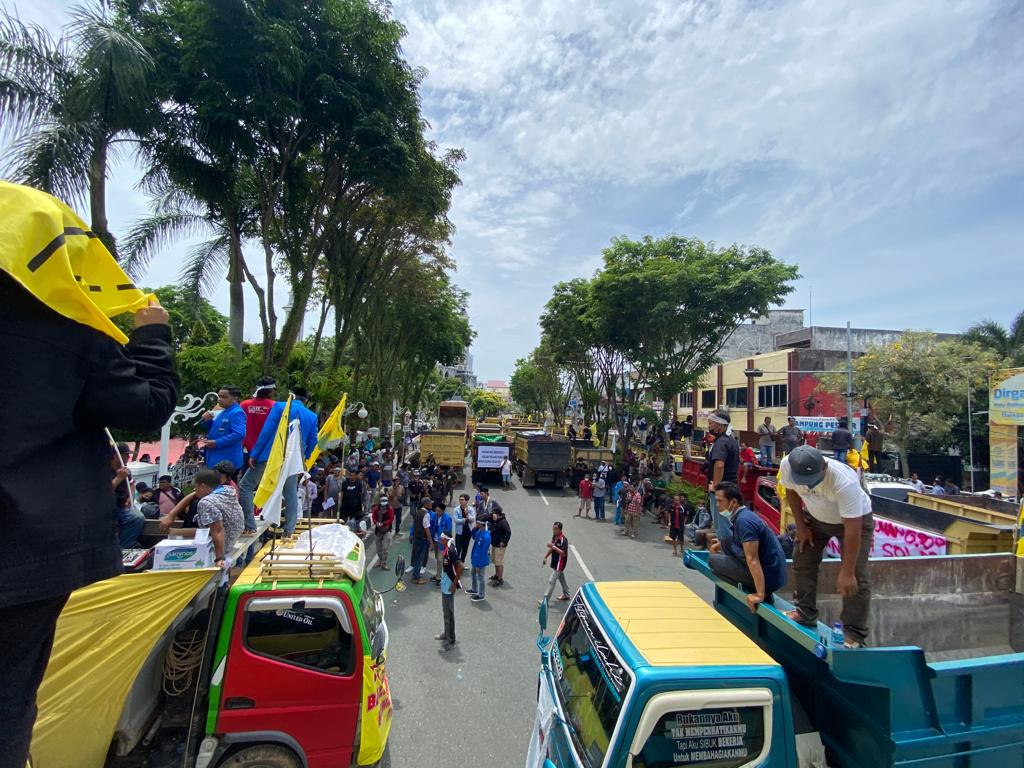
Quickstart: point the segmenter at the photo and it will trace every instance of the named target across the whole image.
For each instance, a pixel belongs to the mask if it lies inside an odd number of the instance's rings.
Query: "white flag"
[[[274,525],[280,525],[284,486],[288,478],[305,473],[303,461],[299,421],[295,419],[289,424],[283,463],[276,484],[262,509],[262,518]]]

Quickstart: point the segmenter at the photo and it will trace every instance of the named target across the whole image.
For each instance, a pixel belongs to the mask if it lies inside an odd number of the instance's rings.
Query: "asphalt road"
[[[573,592],[592,575],[594,580],[681,580],[710,602],[713,591],[708,581],[685,567],[663,540],[665,531],[648,517],[641,518],[637,540],[619,536],[610,507],[606,523],[574,517],[579,504],[572,490],[521,489],[517,481],[515,491],[492,490],[493,496],[502,504],[513,531],[506,557],[504,587],[488,588],[486,602],[473,603],[461,592],[456,598],[457,647],[443,653],[434,637],[442,631],[441,600],[434,582],[386,594],[386,618],[390,629],[389,672],[396,713],[390,741],[391,764],[395,768],[448,764],[487,765],[513,768],[524,764],[535,711],[538,652],[536,648],[538,600],[546,585],[551,569],[541,563],[554,521],[561,520],[574,551],[565,574]],[[552,599],[549,628],[556,627],[566,604]],[[387,588],[395,577],[377,570],[373,577],[377,588]],[[396,554],[409,555],[407,535],[392,547],[391,565]]]

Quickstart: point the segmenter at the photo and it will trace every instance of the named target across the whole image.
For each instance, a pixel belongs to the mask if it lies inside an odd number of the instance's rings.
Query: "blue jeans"
[[[594,503],[595,519],[605,519],[605,496],[594,496]]]
[[[298,498],[298,483],[299,475],[293,475],[286,479],[283,488],[284,524],[284,531],[285,535],[291,535],[295,530],[300,510]]]
[[[393,528],[393,532],[397,534],[400,532],[400,528],[403,508],[400,503],[395,510],[395,518]]]
[[[254,497],[266,468],[266,462],[260,462],[249,468],[242,478],[239,484],[239,500],[243,511],[244,521],[244,529],[249,530],[256,530],[256,525],[254,509]]]
[[[763,445],[759,447],[760,451],[761,463],[763,466],[770,467],[773,465],[773,446],[769,445]]]
[[[834,460],[845,463],[846,459],[847,449],[833,449],[834,457],[833,455]]]
[[[141,512],[130,507],[118,509],[116,515],[119,543],[122,549],[130,548],[136,544],[144,526],[145,518]]]
[[[486,567],[478,567],[474,566],[472,569],[472,590],[481,597],[485,597],[486,577]]]
[[[623,516],[622,505],[621,501],[616,503],[615,507],[615,511],[614,524],[620,526],[624,524]]]
[[[412,575],[413,581],[421,578],[422,571],[426,564],[429,548],[427,539],[415,539],[414,537],[412,551],[412,564],[413,570]]]

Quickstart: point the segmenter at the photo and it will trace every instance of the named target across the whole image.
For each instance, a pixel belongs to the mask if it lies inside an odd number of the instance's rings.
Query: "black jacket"
[[[511,530],[507,518],[503,516],[499,519],[492,519],[490,523],[491,543],[493,547],[498,547],[507,546],[511,536]]]
[[[103,427],[149,432],[160,427],[171,416],[177,400],[178,379],[174,371],[169,327],[155,324],[135,330],[126,348],[94,329],[60,316],[34,298],[4,273],[0,272],[0,359],[5,369],[0,381],[0,401],[5,405],[0,424],[0,538],[5,552],[0,561],[0,608],[64,595],[80,587],[121,573],[121,554],[116,535],[115,506],[110,469],[111,451]]]

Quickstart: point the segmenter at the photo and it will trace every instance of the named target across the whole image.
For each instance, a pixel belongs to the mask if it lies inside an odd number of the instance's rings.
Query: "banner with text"
[[[509,450],[508,446],[499,446],[493,445],[479,444],[476,446],[477,454],[477,468],[482,469],[496,469],[500,467],[504,459],[508,456]]]
[[[839,427],[839,417],[823,416],[797,416],[795,418],[797,427],[804,432],[823,433],[830,433]],[[861,428],[859,417],[854,417],[850,431],[854,433],[859,433]]]
[[[1024,368],[1015,368],[1002,370],[993,375],[990,385],[989,419],[991,424],[1020,426],[1024,425]]]

